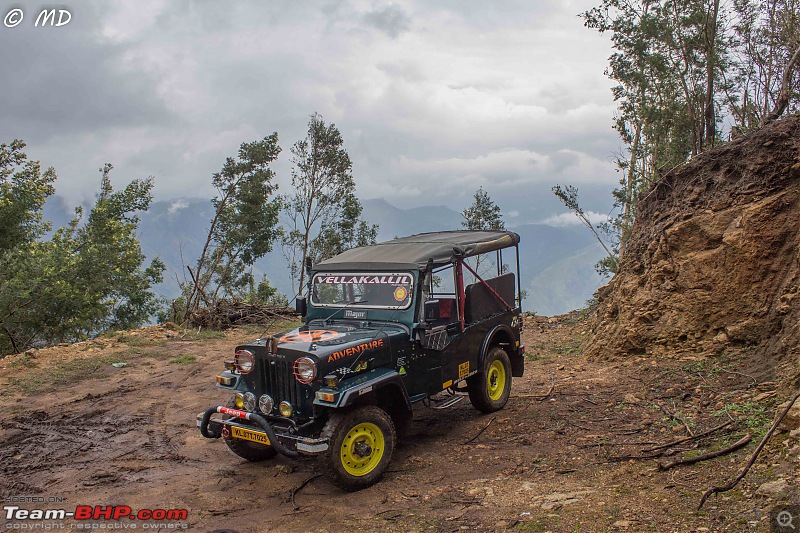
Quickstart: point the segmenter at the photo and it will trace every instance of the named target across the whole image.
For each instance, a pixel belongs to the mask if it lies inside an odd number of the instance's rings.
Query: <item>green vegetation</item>
[[[72,384],[91,375],[102,366],[123,361],[119,355],[111,355],[103,356],[99,355],[95,357],[58,361],[46,368],[32,370],[20,376],[13,376],[9,378],[9,386],[25,394],[34,394],[51,389],[56,386],[64,386]]]
[[[362,205],[355,195],[355,183],[352,176],[352,163],[343,145],[344,141],[337,127],[332,123],[327,125],[319,114],[314,113],[310,118],[306,137],[292,145],[292,166],[291,179],[294,192],[282,198],[287,223],[282,242],[282,250],[288,264],[295,293],[303,293],[306,278],[305,264],[308,257],[315,263],[338,254],[350,248],[376,243],[378,227],[361,220]]]
[[[612,92],[618,104],[614,125],[626,149],[614,160],[620,172],[620,187],[613,192],[616,210],[604,223],[594,225],[579,206],[577,188],[558,185],[552,190],[593,233],[609,254],[597,267],[600,273],[613,273],[636,216],[638,200],[668,172],[707,149],[776,119],[786,111],[797,112],[800,96],[800,43],[796,40],[800,27],[800,11],[797,0],[736,0],[729,2],[714,0],[601,0],[598,5],[582,14],[586,28],[609,34],[614,48],[606,72],[615,83]]]
[[[752,436],[756,438],[761,437],[765,434],[769,427],[771,422],[771,416],[764,405],[756,402],[748,401],[740,404],[732,403],[727,404],[720,410],[715,413],[718,416],[724,416],[726,413],[732,415],[743,423]]]
[[[163,263],[156,258],[147,267],[136,233],[139,219],[135,212],[147,210],[151,201],[152,179],[135,180],[119,191],[113,191],[110,178],[111,165],[107,164],[101,170],[100,192],[86,220],[80,207],[75,210],[75,217],[67,226],[57,229],[49,240],[43,238],[50,228],[42,219],[42,209],[47,198],[54,193],[55,172],[51,167],[43,172],[38,161],[29,161],[23,150],[25,143],[16,139],[9,144],[0,144],[0,280],[0,355],[23,352],[31,346],[83,340],[104,331],[138,327],[155,313],[160,303],[151,290],[153,285],[162,281]]]
[[[196,361],[196,357],[193,355],[182,355],[169,361],[170,363],[183,365],[192,363]]]
[[[202,251],[194,266],[187,269],[188,275],[181,284],[182,296],[173,303],[171,320],[181,323],[201,307],[213,307],[222,298],[243,298],[255,291],[251,269],[255,261],[271,251],[273,242],[279,236],[278,219],[281,204],[277,197],[269,198],[278,188],[273,182],[274,174],[270,167],[280,152],[277,132],[258,141],[240,144],[238,159],[228,157],[220,171],[212,176],[212,183],[218,193],[212,200],[215,211]],[[265,278],[266,287],[260,293],[268,293],[269,282]]]

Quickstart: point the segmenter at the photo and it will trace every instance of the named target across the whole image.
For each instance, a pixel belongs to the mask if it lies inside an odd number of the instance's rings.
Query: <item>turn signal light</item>
[[[226,359],[224,362],[224,366],[226,370],[232,371],[235,370],[236,366],[235,365],[235,361],[232,359]]]
[[[217,375],[216,378],[217,383],[218,383],[225,386],[231,386],[235,383],[235,378],[232,376],[228,377],[228,376]]]
[[[335,394],[327,392],[320,391],[316,391],[315,395],[318,400],[330,403],[333,403],[335,400]]]

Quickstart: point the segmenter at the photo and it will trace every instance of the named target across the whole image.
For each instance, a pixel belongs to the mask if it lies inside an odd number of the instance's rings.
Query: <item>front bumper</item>
[[[214,406],[197,415],[197,424],[202,435],[207,438],[217,439],[222,436],[223,428],[238,427],[252,431],[261,430],[265,434],[276,451],[290,458],[297,458],[301,453],[311,455],[322,453],[328,450],[328,438],[319,439],[295,434],[274,428],[263,416],[256,413],[220,406]],[[212,418],[217,413],[230,416],[230,419]],[[237,420],[247,420],[254,425],[243,424]]]

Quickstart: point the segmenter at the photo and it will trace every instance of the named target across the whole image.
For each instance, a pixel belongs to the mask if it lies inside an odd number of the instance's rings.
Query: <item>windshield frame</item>
[[[402,311],[411,308],[414,302],[416,285],[416,281],[413,272],[407,271],[378,271],[364,272],[348,271],[338,272],[320,271],[313,274],[310,281],[309,302],[314,308],[343,309],[366,309],[394,311],[398,310]],[[375,283],[375,285],[382,285],[405,286],[408,293],[403,305],[379,305],[366,301],[362,304],[357,301],[352,303],[345,302],[339,303],[326,303],[318,301],[315,287],[317,278],[334,277],[363,278],[389,277],[405,277],[409,279],[409,283]],[[342,282],[337,285],[344,285]],[[365,282],[360,285],[367,285]]]

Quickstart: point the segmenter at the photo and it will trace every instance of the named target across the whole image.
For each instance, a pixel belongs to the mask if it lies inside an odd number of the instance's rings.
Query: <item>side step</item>
[[[435,409],[446,409],[458,403],[464,399],[464,396],[460,395],[452,395],[440,401],[430,403],[430,408]]]

